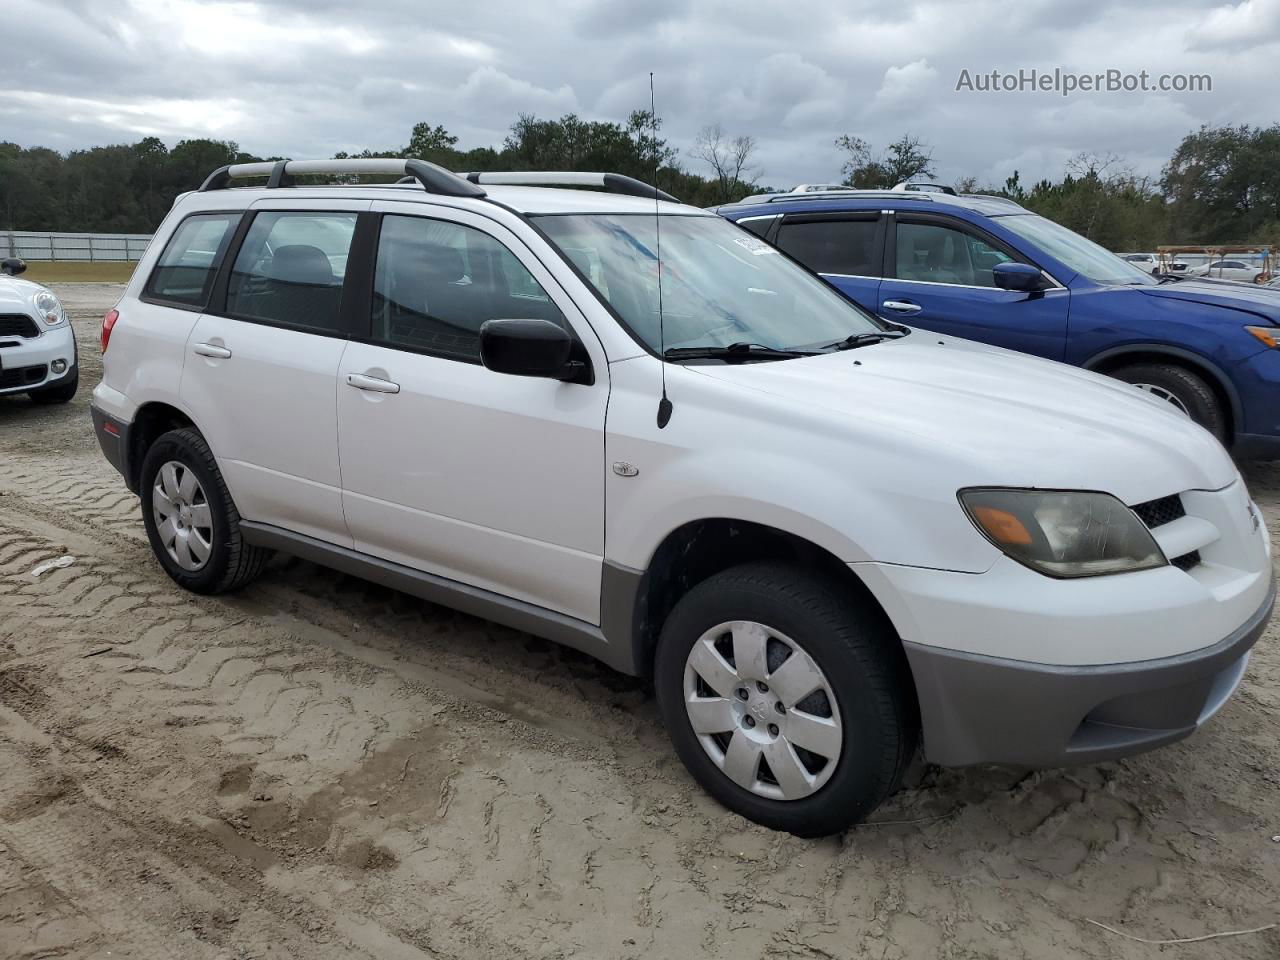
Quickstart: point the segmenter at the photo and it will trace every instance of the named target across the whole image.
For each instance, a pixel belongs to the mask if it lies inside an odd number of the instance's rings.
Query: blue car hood
[[[1188,279],[1169,282],[1156,286],[1133,288],[1148,296],[1208,304],[1248,312],[1275,324],[1280,324],[1280,290],[1247,283],[1206,279]]]

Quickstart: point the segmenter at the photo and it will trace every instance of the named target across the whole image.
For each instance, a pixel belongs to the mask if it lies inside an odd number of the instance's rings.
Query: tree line
[[[959,191],[1004,195],[1114,250],[1146,250],[1163,243],[1267,243],[1280,246],[1280,127],[1203,127],[1185,136],[1158,177],[1139,176],[1119,156],[1083,153],[1069,161],[1060,177],[1025,185],[1016,171],[1002,184],[985,184],[970,176],[954,184]],[[687,158],[698,167],[692,170],[661,134],[661,119],[637,110],[624,122],[590,121],[571,114],[552,120],[521,113],[500,145],[460,150],[457,137],[440,125],[415,124],[407,144],[338,157],[418,157],[457,171],[526,170],[601,170],[621,173],[652,183],[696,206],[710,206],[768,190],[755,163],[758,145],[754,137],[726,132],[718,122],[701,129]],[[186,139],[171,147],[151,136],[137,142],[63,152],[0,141],[0,229],[146,233],[154,230],[179,193],[196,188],[210,171],[223,164],[261,160],[228,140]],[[887,188],[899,181],[934,177],[933,147],[908,133],[879,151],[864,139],[845,133],[834,141],[845,157],[838,182],[860,188]]]

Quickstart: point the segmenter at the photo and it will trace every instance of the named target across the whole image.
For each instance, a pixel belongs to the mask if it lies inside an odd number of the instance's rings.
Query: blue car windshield
[[[739,343],[784,349],[812,347],[856,335],[884,332],[886,326],[749,232],[716,216],[662,215],[660,233],[662,269],[661,298],[665,348],[722,347]],[[634,334],[655,352],[659,351],[659,309],[657,216],[636,214],[535,215],[539,227],[577,267]]]
[[[1090,240],[1046,218],[1031,213],[999,217],[1000,224],[1076,272],[1097,283],[1107,285],[1155,285],[1158,281],[1145,271],[1124,260]]]

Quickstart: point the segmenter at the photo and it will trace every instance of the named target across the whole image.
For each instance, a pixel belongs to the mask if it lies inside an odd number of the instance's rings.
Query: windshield
[[[660,231],[662,258],[662,312],[665,342],[660,345],[656,228],[658,217],[638,214],[539,215],[537,224],[584,275],[636,336],[657,354],[663,348],[718,347],[747,343],[778,349],[814,348],[861,333],[879,333],[887,326],[844,299],[823,282],[737,226],[715,216],[661,216]]]
[[[1088,279],[1100,284],[1115,285],[1154,285],[1158,281],[1146,272],[1080,235],[1048,219],[1032,214],[1000,217],[999,223]]]

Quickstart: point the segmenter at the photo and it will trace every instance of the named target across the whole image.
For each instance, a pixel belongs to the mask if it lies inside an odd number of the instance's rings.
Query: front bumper
[[[1269,533],[1241,480],[1218,490],[1181,492],[1185,516],[1153,527],[1151,532],[1168,557],[1189,557],[1194,563],[1114,575],[1055,581],[1004,557],[980,574],[870,562],[851,565],[885,610],[905,645],[920,700],[926,756],[944,766],[987,762],[1039,766],[1089,762],[1148,749],[1186,736],[1222,706],[1242,677],[1248,650],[1264,627],[1275,593]]]
[[[1231,373],[1240,401],[1243,420],[1235,426],[1237,431],[1230,449],[1236,460],[1280,460],[1280,409],[1274,401],[1280,389],[1280,350],[1266,349],[1235,365]]]
[[[39,336],[30,339],[0,338],[0,395],[23,393],[59,384],[77,373],[77,356],[74,334],[70,323],[65,322],[56,327],[44,329]],[[61,372],[54,372],[54,365],[59,361],[66,366]]]
[[[1097,666],[1053,666],[964,653],[908,642],[904,644],[916,684],[922,719],[927,760],[947,766],[994,763],[1043,768],[1098,762],[1149,750],[1187,737],[1220,710],[1239,685],[1247,665],[1250,650],[1267,625],[1276,597],[1273,583],[1263,604],[1236,630],[1212,647],[1168,658]]]

